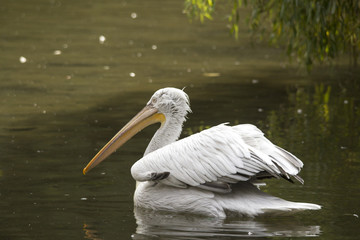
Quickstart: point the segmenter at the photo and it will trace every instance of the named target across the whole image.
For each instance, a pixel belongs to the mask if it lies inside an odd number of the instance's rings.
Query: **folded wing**
[[[292,154],[270,142],[259,129],[252,125],[248,124],[234,126],[232,127],[225,124],[221,124],[168,145],[148,154],[139,160],[132,166],[131,171],[133,178],[138,181],[155,181],[164,184],[182,188],[192,186],[215,192],[220,192],[225,193],[231,191],[231,185],[241,181],[246,181],[257,179],[272,177],[278,178],[282,177],[290,181],[292,176],[303,184],[303,180],[297,175],[303,165],[301,161]]]

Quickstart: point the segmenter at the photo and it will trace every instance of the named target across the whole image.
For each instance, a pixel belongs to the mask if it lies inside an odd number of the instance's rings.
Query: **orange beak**
[[[146,106],[123,127],[92,159],[83,170],[84,175],[114,152],[125,143],[140,131],[150,125],[156,123],[160,122],[162,125],[165,121],[165,117],[162,113],[158,113],[158,109],[148,106]]]

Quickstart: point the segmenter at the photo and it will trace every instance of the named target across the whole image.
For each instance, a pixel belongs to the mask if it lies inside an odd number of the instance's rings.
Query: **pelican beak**
[[[83,170],[84,175],[114,152],[126,142],[140,131],[150,125],[159,122],[162,124],[165,122],[165,117],[162,113],[158,113],[158,109],[154,108],[150,106],[146,106],[123,127],[92,159]]]

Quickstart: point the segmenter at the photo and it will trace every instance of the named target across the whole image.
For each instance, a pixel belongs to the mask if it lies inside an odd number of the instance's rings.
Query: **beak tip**
[[[83,171],[83,175],[86,175],[87,169],[88,168],[84,168]]]

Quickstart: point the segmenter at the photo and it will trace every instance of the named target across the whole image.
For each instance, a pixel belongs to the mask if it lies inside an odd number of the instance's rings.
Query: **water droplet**
[[[258,108],[258,112],[263,112],[263,109],[262,108]]]
[[[348,100],[344,100],[344,104],[348,104],[349,103]]]
[[[252,79],[251,83],[252,81],[252,84],[256,84],[259,83],[259,80],[255,79]]]
[[[87,199],[88,198],[84,197],[80,199],[83,201],[86,201]]]
[[[104,66],[103,69],[105,70],[109,70],[111,68],[108,66]]]
[[[302,114],[302,109],[297,109],[297,113],[300,114]]]
[[[137,13],[133,12],[132,14],[131,12],[131,17],[132,19],[136,19],[137,17]]]
[[[135,77],[137,75],[133,72],[129,73],[130,77]]]
[[[157,49],[157,45],[152,45],[152,50],[156,50]]]
[[[61,55],[62,54],[61,50],[55,50],[53,54],[56,55]]]
[[[102,35],[100,35],[99,38],[99,43],[102,44],[106,41],[106,37]]]
[[[27,59],[23,56],[22,55],[19,59],[20,63],[26,63],[27,61]]]

